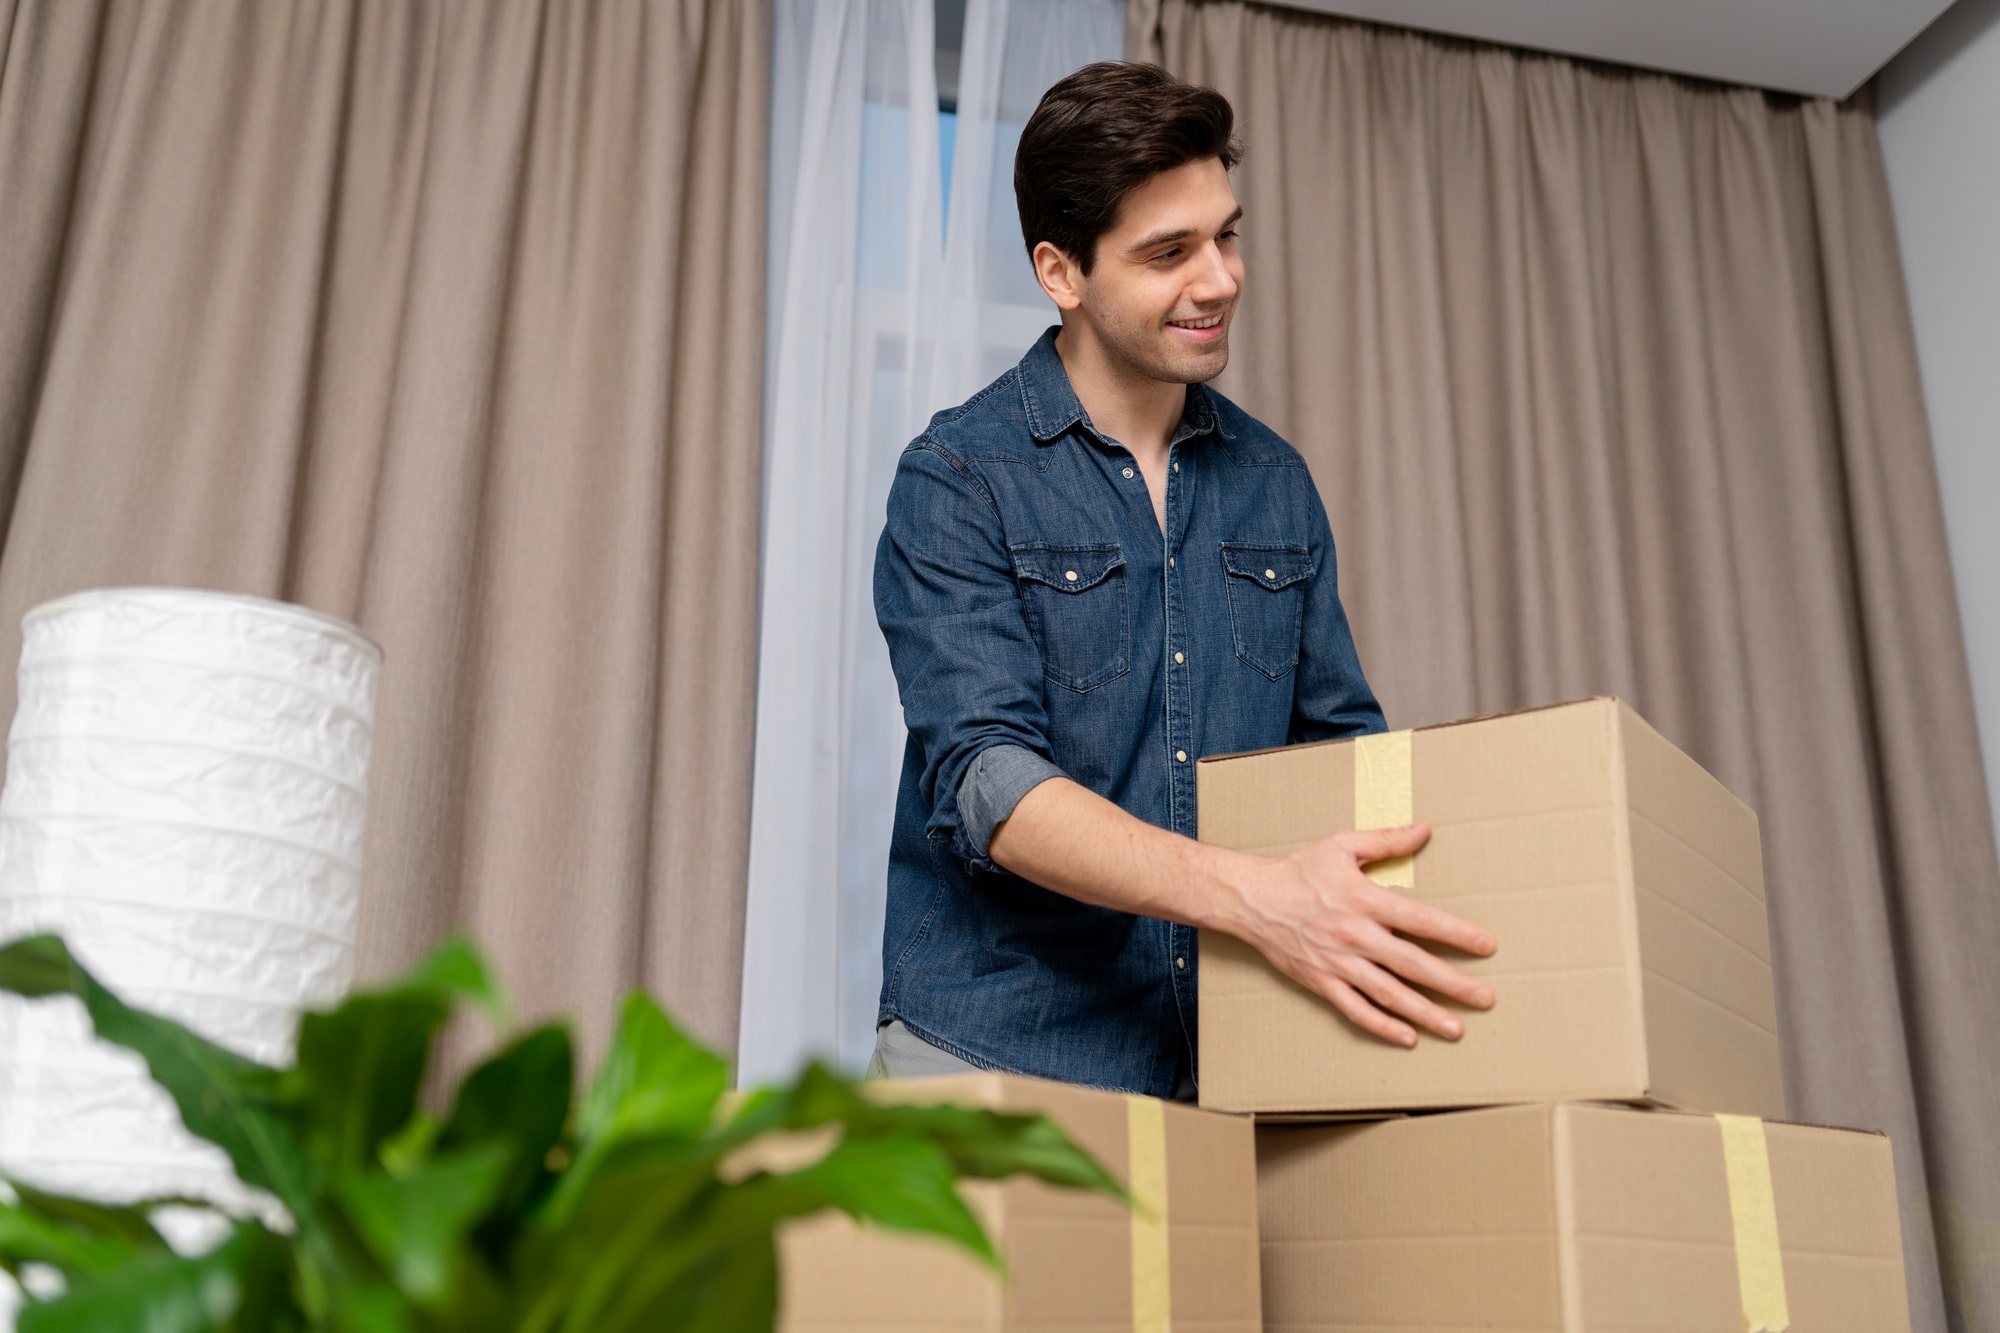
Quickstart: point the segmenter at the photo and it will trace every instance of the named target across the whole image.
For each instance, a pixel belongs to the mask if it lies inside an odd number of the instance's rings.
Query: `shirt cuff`
[[[973,869],[992,872],[995,868],[989,857],[990,838],[998,825],[1011,815],[1021,799],[1044,780],[1063,775],[1059,768],[1021,745],[994,745],[976,755],[966,770],[959,787],[958,798],[962,851]]]

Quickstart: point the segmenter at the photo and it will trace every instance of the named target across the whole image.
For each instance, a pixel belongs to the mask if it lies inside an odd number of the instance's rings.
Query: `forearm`
[[[1258,881],[1271,872],[1271,863],[1251,855],[1210,846],[1142,821],[1072,780],[1058,777],[1045,780],[1028,792],[994,831],[988,848],[993,862],[1033,883],[1088,903],[1201,928],[1241,930]]]
[[[1471,924],[1368,881],[1359,867],[1367,862],[1414,854],[1429,837],[1428,827],[1335,833],[1284,858],[1269,859],[1209,846],[1145,823],[1067,778],[1051,777],[1029,790],[993,832],[987,847],[992,861],[1034,883],[1082,901],[1231,934],[1259,949],[1273,964],[1375,1036],[1405,1046],[1416,1043],[1415,1023],[1454,1040],[1463,1033],[1463,1022],[1416,988],[1424,987],[1477,1009],[1493,1005],[1493,991],[1411,942],[1428,938],[1480,957],[1495,950],[1493,938]]]

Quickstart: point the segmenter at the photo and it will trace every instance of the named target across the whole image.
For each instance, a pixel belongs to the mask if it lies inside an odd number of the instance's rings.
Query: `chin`
[[[1227,338],[1215,347],[1199,355],[1176,358],[1168,373],[1161,375],[1163,379],[1188,384],[1204,383],[1220,375],[1227,366],[1229,358]]]

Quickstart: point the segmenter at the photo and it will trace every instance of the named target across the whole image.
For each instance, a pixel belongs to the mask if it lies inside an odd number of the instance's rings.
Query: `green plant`
[[[323,1329],[346,1333],[621,1333],[625,1330],[746,1333],[775,1325],[779,1272],[773,1233],[782,1221],[833,1208],[880,1226],[948,1237],[999,1268],[994,1248],[956,1191],[957,1180],[1028,1173],[1051,1183],[1124,1195],[1114,1181],[1050,1120],[955,1107],[882,1105],[817,1064],[791,1084],[725,1104],[726,1063],[682,1033],[646,995],[628,996],[607,1055],[580,1100],[572,1101],[572,1039],[563,1025],[540,1026],[513,1036],[465,1077],[441,1120],[422,1111],[418,1099],[437,1034],[458,1005],[474,1004],[505,1032],[505,1007],[480,956],[464,941],[447,942],[399,980],[303,1018],[294,1065],[281,1070],[243,1059],[165,1018],[128,1007],[76,962],[59,938],[41,935],[0,948],[0,988],[25,996],[75,995],[101,1037],[140,1054],[193,1133],[222,1147],[242,1181],[271,1193],[290,1214],[289,1230],[237,1218],[221,1244],[195,1257],[174,1254],[149,1219],[158,1202],[116,1207],[59,1197],[15,1183],[16,1201],[0,1205],[0,1265],[16,1275],[33,1264],[59,1271],[67,1291],[22,1309],[19,1333],[280,1333]],[[764,1170],[745,1163],[777,1137],[812,1131],[831,1145],[796,1170]]]

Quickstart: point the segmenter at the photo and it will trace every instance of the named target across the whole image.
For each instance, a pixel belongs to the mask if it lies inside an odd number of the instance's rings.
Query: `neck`
[[[1122,444],[1136,455],[1164,454],[1186,407],[1187,385],[1150,378],[1111,354],[1082,321],[1066,321],[1054,343],[1073,389],[1097,430]]]

